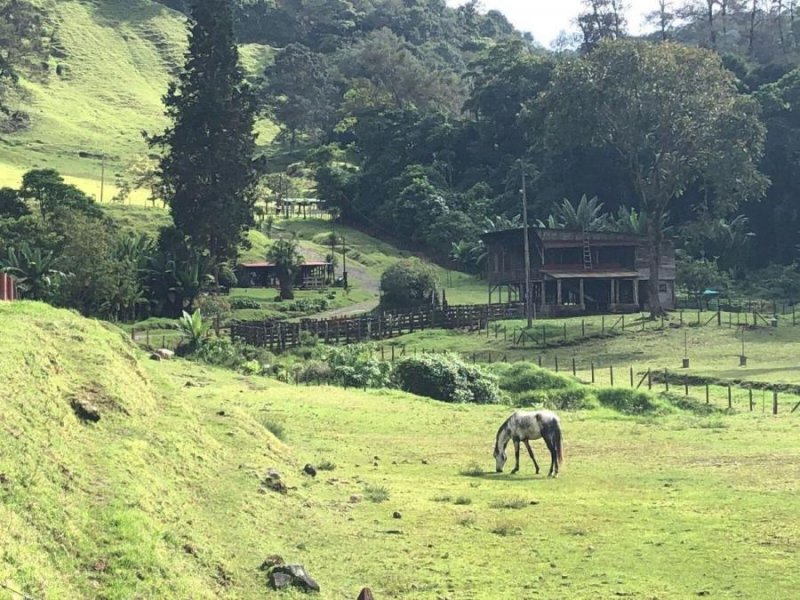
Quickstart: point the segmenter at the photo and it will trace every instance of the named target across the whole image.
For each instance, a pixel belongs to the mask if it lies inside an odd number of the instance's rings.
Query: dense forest
[[[732,285],[747,294],[793,299],[800,291],[797,255],[800,244],[800,217],[793,191],[799,175],[800,29],[796,1],[654,0],[649,34],[637,38],[628,34],[624,3],[617,0],[583,0],[583,12],[575,16],[576,34],[546,49],[495,11],[484,12],[476,0],[454,8],[442,0],[163,0],[161,4],[187,13],[191,25],[199,10],[223,11],[235,43],[272,47],[272,57],[263,73],[244,75],[236,65],[234,42],[224,60],[248,118],[224,117],[247,129],[257,113],[279,124],[280,134],[251,170],[243,160],[254,150],[253,139],[243,138],[244,158],[229,157],[242,187],[223,191],[226,197],[243,199],[223,241],[213,231],[166,230],[159,241],[143,241],[135,248],[159,247],[163,273],[173,273],[181,235],[206,240],[220,250],[188,244],[194,274],[205,256],[230,262],[237,235],[251,224],[258,200],[300,193],[323,197],[346,222],[462,270],[481,274],[485,257],[479,235],[486,231],[520,224],[522,173],[526,174],[529,211],[538,226],[630,231],[648,235],[654,245],[666,238],[678,247],[681,283],[691,290]],[[32,77],[47,56],[53,32],[47,19],[46,3],[0,0],[0,27],[0,107],[6,127],[25,127],[25,97],[15,97],[18,74]],[[167,95],[167,112],[178,128],[171,133],[148,132],[155,148],[170,151],[155,174],[178,225],[196,194],[188,194],[186,208],[176,208],[184,174],[201,187],[205,177],[189,170],[210,157],[197,148],[192,159],[192,137],[179,138],[182,96],[172,88]],[[0,211],[26,211],[18,201],[48,194],[35,187],[37,176],[67,198],[77,194],[51,173],[34,173],[19,190],[3,189]],[[6,253],[25,228],[5,220],[0,250]],[[132,314],[137,298],[103,304],[111,312]],[[42,246],[57,254],[72,232],[64,229],[57,242],[43,240]],[[176,145],[183,145],[184,164],[175,158]],[[202,68],[194,84],[184,77],[182,85],[202,85]],[[219,114],[237,115],[234,102]],[[218,280],[224,270],[218,263],[211,268]]]
[[[648,227],[674,240],[681,251],[683,282],[692,286],[721,285],[765,267],[795,264],[800,236],[800,217],[792,189],[798,180],[798,123],[800,34],[796,2],[697,0],[687,2],[653,1],[650,34],[635,40],[627,34],[624,3],[610,0],[585,0],[576,21],[580,33],[548,50],[514,29],[499,12],[481,13],[477,1],[450,9],[442,0],[351,2],[243,2],[240,11],[257,30],[240,26],[240,35],[279,47],[273,65],[267,69],[261,93],[265,109],[281,126],[288,147],[303,146],[305,164],[315,172],[318,194],[336,204],[345,219],[480,273],[482,253],[478,234],[514,222],[520,212],[520,168],[529,170],[531,213],[550,226],[624,229],[647,233]],[[653,111],[624,135],[660,136],[693,110],[706,111],[710,121],[686,126],[706,133],[704,149],[698,137],[672,149],[694,165],[680,175],[663,201],[648,202],[631,167],[634,155],[607,141],[620,136],[591,117],[609,107],[590,103],[591,89],[577,87],[576,73],[591,66],[596,52],[615,65],[616,77],[598,92],[623,100],[647,75],[645,62],[662,69],[651,78]],[[758,275],[768,288],[793,279],[794,270],[774,267]],[[657,107],[671,92],[693,97],[694,106]],[[720,151],[720,145],[747,150],[746,154]],[[645,143],[635,152],[664,152]],[[695,94],[707,87],[718,94]],[[715,110],[730,107],[725,117]]]

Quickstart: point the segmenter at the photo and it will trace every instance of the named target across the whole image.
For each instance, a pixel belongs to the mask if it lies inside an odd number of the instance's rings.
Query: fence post
[[[683,311],[682,309],[679,313],[680,325],[683,326]]]
[[[591,374],[591,383],[594,384],[595,382],[595,370],[593,361],[592,360],[590,364]]]
[[[541,369],[542,365],[542,355],[539,355],[538,358],[538,365]]]
[[[630,368],[630,383],[632,389],[634,386],[634,371],[632,365]]]
[[[572,360],[572,373],[574,377],[576,374],[576,364],[575,357],[573,357]]]
[[[381,361],[383,362],[385,359],[384,350],[384,346],[382,345],[380,346],[381,352]]]
[[[778,393],[777,391],[773,391],[773,415],[777,415],[778,413]]]
[[[558,357],[556,354],[555,359],[555,372],[559,372]]]
[[[684,379],[685,396],[688,396],[688,375],[687,377],[685,374]]]
[[[563,326],[563,338],[565,342],[567,339],[567,326],[566,321]]]
[[[602,315],[601,318],[601,334],[603,334],[604,336],[605,330],[604,315]]]
[[[391,361],[394,362],[395,360],[395,347],[393,344],[391,347]]]
[[[582,337],[585,337],[585,320],[582,319],[581,326],[582,333]]]
[[[728,408],[732,410],[732,389],[730,384],[727,385],[728,397]]]
[[[705,392],[706,404],[709,404],[709,385],[707,382],[705,385]]]
[[[721,326],[721,309],[718,309],[717,314],[717,322],[718,326]]]
[[[621,328],[624,333],[625,325],[625,316],[624,313],[621,317]]]
[[[664,371],[665,383],[665,391],[669,393],[668,369],[667,371],[666,367]]]
[[[750,388],[748,389],[749,395],[749,408],[752,413],[753,410],[753,393],[752,388]]]
[[[647,375],[648,386],[648,390],[652,389],[652,381],[651,370],[652,369],[648,368]]]
[[[614,385],[614,376],[613,365],[610,365],[609,370],[610,368],[610,384],[612,388]]]

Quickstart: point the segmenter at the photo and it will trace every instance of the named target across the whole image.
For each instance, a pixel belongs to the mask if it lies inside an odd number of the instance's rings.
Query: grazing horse
[[[535,458],[534,453],[529,441],[543,438],[550,452],[551,458],[551,464],[548,476],[557,477],[559,470],[559,464],[563,463],[562,444],[562,437],[559,418],[555,413],[547,410],[539,410],[530,412],[516,411],[501,425],[497,433],[494,451],[497,472],[502,472],[507,458],[505,450],[509,441],[513,439],[516,464],[511,473],[516,473],[519,469],[519,458],[520,442],[524,443],[534,464],[537,475],[539,472],[539,466]]]

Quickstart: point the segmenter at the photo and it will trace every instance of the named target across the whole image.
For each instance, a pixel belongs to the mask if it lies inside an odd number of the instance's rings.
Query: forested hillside
[[[633,231],[674,241],[680,252],[680,282],[691,290],[733,286],[748,294],[790,297],[800,292],[794,264],[800,239],[800,217],[793,194],[798,174],[798,29],[794,2],[653,2],[652,31],[641,40],[628,36],[623,5],[605,0],[584,0],[577,39],[561,39],[557,50],[546,50],[495,11],[483,12],[475,1],[453,9],[442,0],[335,0],[238,0],[231,5],[241,58],[258,105],[259,153],[266,157],[258,201],[313,194],[335,205],[344,221],[473,273],[485,270],[481,232],[519,222],[521,174],[525,169],[532,219],[548,226]],[[0,180],[16,185],[29,167],[54,166],[97,198],[103,154],[106,158],[106,200],[120,189],[147,197],[153,188],[154,158],[140,132],[158,133],[165,122],[161,98],[181,66],[190,4],[182,0],[67,2],[1,0],[0,11],[28,15],[26,36],[38,43],[15,47],[11,30],[0,32],[7,72],[1,74],[5,123],[0,146]],[[579,76],[592,70],[603,56],[615,74],[592,89]],[[599,92],[640,113],[640,119],[619,120],[600,99]],[[652,94],[643,100],[632,93],[645,80]],[[742,287],[755,279],[765,284],[756,289]]]

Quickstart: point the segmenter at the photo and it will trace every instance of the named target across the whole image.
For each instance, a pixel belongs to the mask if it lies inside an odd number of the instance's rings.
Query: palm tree
[[[39,300],[46,300],[50,298],[55,287],[60,279],[66,275],[55,268],[56,258],[52,252],[43,250],[39,248],[31,248],[27,242],[22,242],[17,250],[10,246],[6,259],[0,260],[0,270],[14,276],[17,281],[18,288],[30,299]]]
[[[609,229],[609,215],[603,212],[603,205],[596,195],[590,199],[584,194],[576,206],[566,198],[560,203],[554,203],[551,214],[545,224],[540,222],[540,226],[545,226],[549,228],[560,229],[595,231],[604,231]]]
[[[297,239],[293,237],[288,239],[282,239],[276,240],[268,250],[266,256],[267,261],[273,264],[275,267],[280,286],[280,298],[284,300],[290,300],[294,298],[293,290],[294,280],[298,272],[300,267],[305,261],[304,256],[300,253]]]

